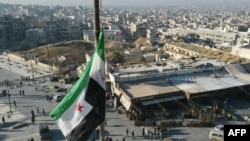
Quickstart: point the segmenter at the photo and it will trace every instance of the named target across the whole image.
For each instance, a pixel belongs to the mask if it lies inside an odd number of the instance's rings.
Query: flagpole
[[[94,24],[95,22],[94,26],[95,38],[95,46],[97,47],[99,39],[100,27],[100,19],[99,15],[100,17],[99,10],[99,0],[94,0]]]
[[[100,14],[99,9],[99,0],[94,0],[94,19],[95,27],[94,25],[95,40],[95,47],[97,47],[99,39],[100,29],[100,16],[99,12]],[[100,124],[99,129],[99,133],[100,141],[104,141],[105,137],[104,133],[105,129],[105,127],[104,122]]]

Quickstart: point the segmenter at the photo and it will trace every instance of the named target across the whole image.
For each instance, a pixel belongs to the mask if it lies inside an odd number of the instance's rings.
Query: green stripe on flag
[[[105,61],[104,48],[104,39],[103,30],[100,34],[99,39],[97,51],[98,54],[103,61],[104,63]]]
[[[64,98],[55,108],[50,114],[49,116],[53,118],[55,120],[59,119],[64,112],[72,105],[81,93],[87,86],[89,81],[89,76],[93,61],[94,56],[93,54],[90,60],[87,64],[85,69],[83,73],[79,79],[74,85]],[[97,52],[97,53],[103,61],[105,60],[104,49],[104,39],[103,30],[100,34],[99,38],[98,47],[97,47],[95,52]]]
[[[64,98],[56,107],[50,114],[50,118],[51,117],[55,120],[56,120],[71,106],[81,93],[82,91],[88,84],[89,79],[89,75],[92,63],[93,57],[90,58],[92,59],[88,62],[86,67],[83,73],[79,79],[75,84],[70,90]]]

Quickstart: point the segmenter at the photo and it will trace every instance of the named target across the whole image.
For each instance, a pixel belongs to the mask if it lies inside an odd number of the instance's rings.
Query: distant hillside
[[[86,62],[85,54],[87,53],[91,55],[94,51],[94,46],[92,42],[88,42],[80,40],[73,40],[75,41],[63,42],[57,43],[45,45],[46,46],[42,46],[25,51],[16,52],[17,55],[27,59],[32,58],[38,58],[39,61],[48,64],[58,64],[58,60],[57,57],[64,56],[66,59],[66,63],[62,64],[62,67],[67,66],[67,67],[70,66],[76,67],[76,66]]]

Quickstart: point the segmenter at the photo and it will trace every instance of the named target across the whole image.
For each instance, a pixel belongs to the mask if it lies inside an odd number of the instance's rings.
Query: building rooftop
[[[155,79],[157,80],[145,81],[135,81],[126,83],[121,85],[120,87],[127,93],[134,98],[138,98],[154,96],[164,94],[170,94],[174,92],[180,92],[181,90],[176,87],[170,85],[170,84],[163,80],[159,80]]]
[[[209,67],[182,69],[177,69],[170,71],[161,71],[162,67],[155,67],[151,66],[151,71],[148,69],[143,69],[143,67],[130,67],[130,69],[126,69],[116,73],[116,82],[118,82],[120,87],[124,93],[132,99],[148,100],[149,99],[172,98],[178,95],[179,99],[186,97],[197,95],[204,93],[216,91],[221,91],[224,95],[224,90],[237,87],[245,86],[250,84],[250,79],[243,79],[245,78],[249,78],[250,76],[244,69],[243,67],[239,67],[241,64],[235,65],[232,64],[223,66],[217,66],[214,64]]]

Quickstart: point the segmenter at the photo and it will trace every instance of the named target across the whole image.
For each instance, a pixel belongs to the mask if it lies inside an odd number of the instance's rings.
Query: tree
[[[191,60],[194,62],[196,58],[195,56],[191,56]]]
[[[123,63],[125,59],[124,58],[124,54],[121,52],[112,52],[114,53],[110,56],[109,61],[114,64],[121,63]]]

